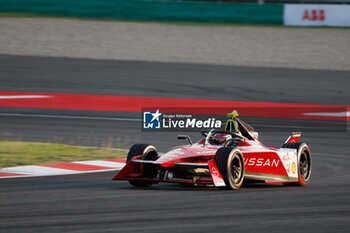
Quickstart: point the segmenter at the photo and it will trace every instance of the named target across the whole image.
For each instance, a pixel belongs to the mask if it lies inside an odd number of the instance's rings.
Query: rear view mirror
[[[191,138],[187,135],[178,135],[177,138],[178,139],[180,140],[187,139],[191,145],[193,144]]]

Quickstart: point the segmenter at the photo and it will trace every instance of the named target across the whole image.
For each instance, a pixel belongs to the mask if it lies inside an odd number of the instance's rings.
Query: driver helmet
[[[221,133],[219,133],[214,136],[215,140],[215,142],[219,145],[224,145],[228,140],[232,138],[233,137],[229,134]]]

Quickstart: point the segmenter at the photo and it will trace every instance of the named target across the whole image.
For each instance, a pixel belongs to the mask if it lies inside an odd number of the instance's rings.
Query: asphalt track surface
[[[350,94],[348,90],[350,84],[350,71],[305,70],[301,69],[245,67],[197,64],[168,63],[82,59],[37,57],[7,55],[0,55],[0,89],[6,91],[25,91],[94,94],[138,96],[150,96],[196,98],[237,100],[298,103],[350,105]]]
[[[350,226],[350,209],[349,134],[344,125],[343,132],[316,132],[311,129],[303,135],[303,140],[309,144],[313,158],[313,170],[310,183],[305,187],[284,187],[280,185],[248,185],[237,191],[230,191],[202,188],[184,187],[174,184],[160,184],[148,189],[133,188],[126,182],[112,182],[113,172],[63,176],[6,179],[0,180],[0,232],[198,232],[330,232],[347,232]],[[32,91],[78,93],[206,98],[333,104],[349,104],[349,72],[215,66],[77,59],[11,56],[3,55],[0,59],[0,88],[6,91]],[[176,139],[176,133],[143,133],[140,129],[139,115],[134,113],[75,111],[11,108],[0,108],[0,139],[60,142],[83,145],[109,145],[125,148],[135,142],[154,143],[161,152],[179,143]],[[277,119],[266,119],[255,126],[260,132],[260,139],[267,145],[280,146],[288,134],[287,123]],[[310,125],[304,121],[292,123],[306,128]],[[283,126],[278,130],[269,130],[276,122]],[[113,116],[129,120],[107,120]],[[200,138],[197,133],[189,132],[194,139]],[[59,116],[75,116],[79,118],[65,118]],[[221,82],[221,90],[216,91]],[[9,114],[22,114],[14,116]]]

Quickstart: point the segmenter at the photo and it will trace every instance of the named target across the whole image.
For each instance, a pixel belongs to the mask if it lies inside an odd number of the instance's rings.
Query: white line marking
[[[42,175],[57,174],[65,174],[70,173],[75,171],[71,170],[56,168],[47,167],[32,165],[28,165],[30,166],[22,166],[6,168],[0,169],[0,172],[16,173],[23,174],[38,175],[38,174]]]
[[[314,116],[326,116],[341,117],[350,117],[350,111],[346,111],[348,112],[331,112],[315,113],[303,113],[303,115]]]
[[[329,127],[323,127],[319,126],[315,127],[309,126],[290,125],[274,125],[262,124],[258,124],[252,123],[254,124],[250,124],[254,127],[263,127],[280,128],[286,128],[286,127],[291,128],[295,128],[312,129],[329,129]]]
[[[94,120],[100,120],[119,121],[131,121],[140,122],[141,120],[142,119],[132,118],[122,118],[116,117],[118,118],[112,117],[99,117],[81,116],[77,116],[59,115],[55,115],[35,114],[28,114],[8,113],[0,113],[0,116],[20,117],[29,117],[46,118],[50,118],[69,119],[75,119]]]
[[[121,168],[126,164],[124,163],[115,162],[107,161],[98,160],[94,160],[92,161],[83,161],[73,162],[73,163],[89,165],[100,166],[112,168]]]
[[[38,98],[52,98],[52,96],[38,95],[0,95],[0,100],[3,99],[23,99]]]

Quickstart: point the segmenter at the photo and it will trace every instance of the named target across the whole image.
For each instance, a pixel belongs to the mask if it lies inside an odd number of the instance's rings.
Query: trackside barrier
[[[0,0],[0,12],[18,12],[35,13],[49,15],[79,17],[104,18],[110,18],[132,20],[153,20],[176,21],[213,22],[226,22],[243,23],[266,24],[272,24],[283,25],[283,4],[267,4],[259,5],[255,3],[226,3],[190,1],[145,0]]]
[[[319,4],[286,4],[284,7],[284,24],[294,26],[337,26],[350,27],[350,5],[341,5]]]
[[[183,1],[161,0],[0,0],[0,12],[15,12],[34,13],[47,15],[60,16],[102,18],[108,18],[130,20],[182,21],[205,22],[223,22],[240,23],[269,24],[293,26],[350,26],[350,5],[312,4],[267,4],[245,3],[208,2],[204,1]]]

